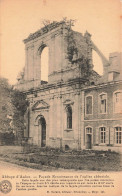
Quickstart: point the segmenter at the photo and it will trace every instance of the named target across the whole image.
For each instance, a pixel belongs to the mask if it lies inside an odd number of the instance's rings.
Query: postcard
[[[122,2],[118,0],[32,0],[1,0],[0,4],[1,8],[1,16],[0,59],[1,63],[0,72],[0,163],[0,195],[17,196],[53,196],[57,195],[64,196],[122,196],[122,191],[121,187],[122,167],[121,157],[122,153],[122,119],[122,48],[121,33],[122,29],[121,18]]]

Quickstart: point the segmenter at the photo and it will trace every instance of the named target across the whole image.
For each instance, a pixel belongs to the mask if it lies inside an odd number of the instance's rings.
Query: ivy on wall
[[[79,66],[81,73],[82,77],[90,76],[91,72],[91,68],[90,59],[89,60],[87,56],[86,58],[83,54],[81,56],[81,54],[79,50],[80,50],[79,46],[78,46],[76,41],[74,37],[74,32],[75,31],[71,30],[71,28],[68,28],[68,31],[66,37],[65,35],[65,40],[67,43],[67,58],[71,64],[77,63],[77,66]]]

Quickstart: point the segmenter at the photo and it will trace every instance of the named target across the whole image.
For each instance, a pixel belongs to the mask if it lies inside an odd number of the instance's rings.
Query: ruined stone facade
[[[81,33],[73,31],[70,24],[64,21],[61,22],[54,22],[46,26],[33,34],[30,34],[28,38],[24,40],[25,45],[26,61],[24,71],[21,78],[19,78],[16,88],[27,94],[30,105],[26,113],[26,124],[25,137],[28,137],[29,142],[41,147],[50,146],[50,147],[67,149],[69,148],[78,150],[83,149],[99,149],[97,150],[105,149],[105,150],[109,149],[119,151],[122,141],[122,111],[119,105],[122,98],[121,72],[120,68],[121,56],[119,53],[114,53],[110,55],[109,62],[91,40],[91,36],[87,31],[83,36]],[[41,67],[40,60],[42,51],[45,47],[49,47],[49,56],[48,83],[41,80]],[[92,54],[92,50],[96,51],[102,60],[104,73],[102,77],[93,70]]]

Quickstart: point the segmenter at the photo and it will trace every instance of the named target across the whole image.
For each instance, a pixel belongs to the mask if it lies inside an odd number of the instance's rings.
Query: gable
[[[42,100],[37,101],[32,107],[32,110],[36,110],[47,109],[49,108],[49,105],[45,102]]]

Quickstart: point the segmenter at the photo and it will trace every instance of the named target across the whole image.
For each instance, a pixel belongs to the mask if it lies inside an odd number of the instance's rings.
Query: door
[[[92,135],[90,134],[85,135],[87,136],[87,140],[86,147],[87,149],[91,149],[92,147]]]
[[[38,142],[42,144],[41,145],[39,144],[41,147],[45,147],[46,145],[46,122],[44,117],[41,117],[40,121],[39,119],[39,133],[40,131],[39,137],[39,141],[41,142]]]
[[[41,147],[45,147],[46,145],[46,124],[45,119],[42,124],[42,131],[41,135],[42,133],[41,138]]]

